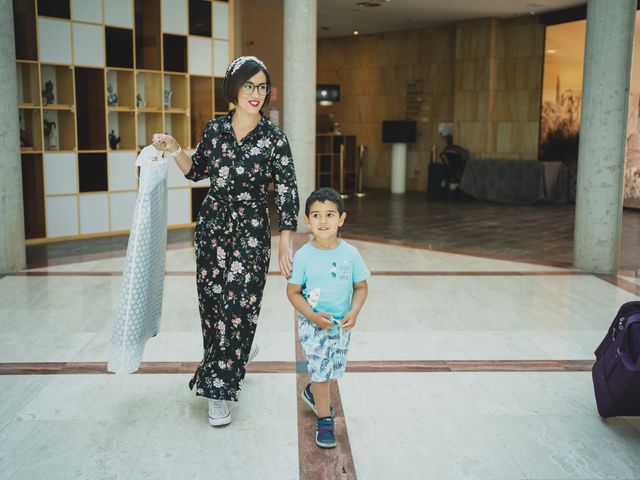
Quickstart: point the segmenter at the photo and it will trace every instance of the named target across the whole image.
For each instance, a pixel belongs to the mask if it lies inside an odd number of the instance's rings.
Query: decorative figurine
[[[48,80],[45,84],[45,89],[42,91],[42,95],[43,99],[45,105],[53,104],[55,102],[54,89],[54,85],[52,81]]]
[[[52,121],[48,121],[47,119],[43,119],[43,124],[45,140],[45,150],[58,150],[58,139],[57,126],[56,122]]]
[[[171,108],[171,100],[173,95],[173,91],[169,90],[164,90],[164,108],[168,109]]]
[[[111,130],[109,134],[109,145],[111,150],[117,150],[118,148],[118,144],[120,143],[121,137],[116,135],[114,131],[115,130]]]
[[[20,144],[21,148],[27,149],[31,149],[33,147],[30,145],[30,141],[27,133],[26,130],[20,129]]]
[[[108,83],[107,90],[107,96],[108,106],[117,106],[118,102],[118,96],[116,92],[115,92],[111,83]]]
[[[21,113],[19,115],[19,131],[20,143],[20,147],[26,149],[32,148],[28,133],[27,134],[25,121]]]
[[[138,108],[142,108],[146,106],[145,102],[140,94],[137,94],[136,97],[136,107]]]

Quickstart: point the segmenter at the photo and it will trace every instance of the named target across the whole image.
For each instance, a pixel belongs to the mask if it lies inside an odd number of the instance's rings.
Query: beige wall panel
[[[514,150],[513,145],[513,138],[515,134],[516,129],[513,123],[509,122],[499,122],[496,129],[497,135],[497,142],[496,146],[497,152],[502,153],[513,153]]]
[[[502,122],[528,120],[530,116],[529,111],[530,105],[529,101],[530,95],[529,91],[524,90],[522,91],[500,91],[496,92],[496,105],[494,113],[494,120]]]
[[[463,90],[470,91],[476,89],[474,63],[470,60],[463,61],[459,61],[456,70],[456,76],[459,77],[459,84],[460,85],[456,84],[456,90]]]
[[[476,153],[485,151],[489,128],[487,123],[473,122],[461,122],[458,138],[456,142],[468,149],[473,153]]]
[[[528,90],[529,114],[527,120],[534,122],[539,123],[540,119],[541,105],[541,90]]]
[[[528,80],[525,88],[539,90],[541,89],[542,79],[543,61],[543,57],[541,54],[540,56],[528,57],[528,64],[526,68],[529,73],[527,79]]]
[[[381,69],[382,81],[382,87],[385,95],[396,92],[400,89],[404,92],[408,80],[406,72],[399,68],[390,66]],[[409,79],[412,81],[417,80],[414,78]]]
[[[340,106],[333,111],[337,121],[341,123],[341,124],[349,122],[359,122],[358,109],[358,97],[343,95],[340,102]]]
[[[499,26],[494,30],[495,40],[493,47],[493,57],[497,59],[504,59],[507,55],[507,43],[508,41],[507,32],[504,26]]]
[[[390,181],[389,177],[373,176],[371,177],[367,177],[367,181],[365,183],[366,187],[371,188],[378,188],[385,189],[390,187]]]
[[[477,99],[475,115],[474,121],[488,121],[493,120],[492,106],[490,103],[493,93],[488,91],[482,91],[477,93]]]
[[[529,58],[519,58],[515,59],[515,83],[514,85],[515,89],[524,89],[528,88],[529,82],[529,78],[531,77],[531,73],[529,70]]]
[[[532,153],[537,152],[538,144],[538,126],[537,122],[501,122],[497,124],[497,151],[505,153]]]
[[[356,69],[351,71],[351,75],[342,75],[345,79],[349,92],[358,95],[381,95],[385,94],[383,85],[381,69],[366,68],[368,69],[361,68],[363,69]]]
[[[454,91],[457,92],[463,90],[463,81],[465,77],[465,72],[463,63],[460,61],[456,61],[453,66],[454,75],[454,79],[453,83]]]
[[[442,29],[438,29],[434,35],[427,36],[425,41],[431,46],[432,55],[433,55],[432,61],[438,63],[449,63],[454,60],[455,48],[455,40],[456,36],[455,31],[455,26],[450,26]]]
[[[519,57],[538,56],[542,55],[542,46],[544,42],[544,26],[538,23],[526,25],[510,25],[506,27],[506,55],[510,57]]]
[[[237,50],[242,55],[253,55],[262,59],[268,68],[273,86],[278,90],[278,98],[271,101],[271,105],[279,109],[280,115],[280,125],[283,125],[283,118],[282,99],[285,94],[283,90],[283,9],[282,2],[267,2],[256,0],[242,0],[242,13],[240,17],[241,27],[241,44],[237,46]]]
[[[407,185],[409,189],[424,189],[431,145],[435,143],[440,151],[445,145],[445,140],[437,134],[438,122],[452,121],[454,125],[454,142],[470,149],[473,158],[526,158],[536,155],[542,44],[531,47],[529,54],[520,47],[509,50],[508,44],[515,36],[518,43],[528,36],[539,37],[539,27],[529,20],[516,22],[487,19],[450,26],[371,36],[320,41],[318,49],[318,79],[324,83],[339,83],[342,90],[342,102],[321,111],[332,112],[345,134],[355,134],[358,142],[369,147],[365,181],[366,186],[388,188],[390,147],[381,143],[381,120],[405,118],[406,85],[418,81],[422,86],[422,100],[419,106],[418,143],[409,147],[409,159]],[[503,124],[499,133],[497,121]],[[515,54],[523,56],[519,58],[508,57]],[[505,124],[509,130],[505,138]],[[498,145],[507,151],[499,151]]]
[[[454,63],[438,63],[430,66],[429,79],[433,82],[428,85],[430,90],[444,92],[450,92],[453,90],[454,70]]]
[[[492,63],[490,59],[476,59],[472,61],[474,65],[473,68],[474,73],[473,84],[473,88],[476,90],[485,90],[491,88],[491,83],[490,85]]]
[[[456,93],[454,101],[454,117],[456,121],[463,122],[474,121],[474,113],[477,107],[477,96],[476,92],[468,91],[461,91]]]
[[[532,122],[526,122],[522,124],[523,134],[524,143],[521,145],[518,141],[518,150],[524,154],[537,154],[539,142],[539,121],[534,121]]]
[[[339,75],[338,71],[334,70],[326,70],[322,71],[318,71],[317,78],[318,83],[339,83]]]
[[[511,90],[515,89],[515,59],[503,58],[505,59],[499,59],[497,65],[497,89],[502,90]]]

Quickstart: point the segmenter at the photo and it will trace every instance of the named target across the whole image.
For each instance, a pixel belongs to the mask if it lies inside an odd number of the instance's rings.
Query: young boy
[[[305,203],[305,220],[313,234],[313,239],[296,252],[293,261],[293,271],[287,287],[287,296],[298,313],[298,330],[301,343],[308,361],[308,369],[311,381],[301,393],[302,398],[317,415],[316,444],[324,449],[337,446],[332,409],[330,405],[330,381],[340,378],[344,375],[351,328],[355,326],[358,316],[367,296],[367,279],[370,274],[356,248],[338,237],[338,231],[346,219],[343,200],[338,192],[329,188],[320,188],[311,194]]]

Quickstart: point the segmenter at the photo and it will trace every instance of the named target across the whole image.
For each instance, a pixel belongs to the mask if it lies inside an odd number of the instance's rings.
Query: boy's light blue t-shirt
[[[293,259],[293,271],[288,283],[303,285],[302,293],[312,307],[314,311],[330,313],[335,319],[340,320],[348,313],[351,307],[351,299],[353,291],[353,283],[363,281],[369,277],[370,273],[356,248],[342,240],[335,249],[327,250],[316,248],[309,242],[297,251]]]

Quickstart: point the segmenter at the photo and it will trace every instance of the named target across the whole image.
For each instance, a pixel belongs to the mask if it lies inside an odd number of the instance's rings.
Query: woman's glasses
[[[261,96],[265,96],[269,93],[270,89],[270,85],[265,83],[260,84],[256,85],[250,82],[246,82],[242,84],[241,88],[242,94],[249,95],[253,94],[254,90],[257,89],[258,94]]]

